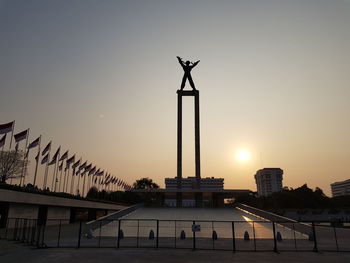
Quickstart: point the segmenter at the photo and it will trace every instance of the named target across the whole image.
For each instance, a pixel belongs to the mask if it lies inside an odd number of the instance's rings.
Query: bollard
[[[217,240],[218,239],[217,234],[218,233],[214,230],[213,229],[212,238],[213,240]]]
[[[93,233],[91,229],[89,229],[85,235],[86,238],[88,239],[92,239],[93,237]]]
[[[154,232],[153,230],[150,230],[149,236],[149,240],[154,240],[155,237]]]
[[[186,237],[185,232],[186,231],[182,230],[180,235],[180,239],[185,239]]]
[[[124,238],[124,234],[122,229],[119,230],[119,236],[118,234],[119,238],[119,239],[123,239]]]
[[[280,232],[277,232],[277,233],[276,237],[277,241],[281,242],[282,240],[282,236]]]
[[[245,231],[244,234],[244,239],[245,241],[249,241],[250,239],[248,231]]]
[[[310,241],[314,241],[314,237],[313,232],[310,232],[308,236],[308,240]]]

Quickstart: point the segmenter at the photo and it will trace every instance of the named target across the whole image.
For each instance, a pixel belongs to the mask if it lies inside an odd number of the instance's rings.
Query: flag
[[[3,147],[5,144],[6,138],[6,134],[4,134],[0,140],[0,147]]]
[[[96,169],[96,166],[95,166],[89,171],[88,175],[95,173]]]
[[[28,146],[28,150],[35,147],[39,145],[40,141],[40,137],[41,139],[40,135],[38,138],[31,142]]]
[[[64,159],[68,158],[68,149],[61,157],[59,160],[59,161],[63,161]]]
[[[56,151],[53,157],[52,158],[51,163],[50,161],[49,165],[52,165],[56,163],[58,155],[59,155],[60,149],[60,145],[59,147]]]
[[[85,167],[85,172],[89,172],[91,170],[92,164],[91,162],[89,165]]]
[[[67,159],[66,163],[68,164],[66,165],[69,165],[73,162],[75,161],[75,156],[74,154],[71,158]]]
[[[51,146],[51,140],[47,145],[42,152],[42,156],[45,155],[49,150],[50,152]]]
[[[13,128],[15,121],[12,121],[12,122],[4,124],[0,124],[0,134],[5,134],[13,130]]]
[[[59,146],[59,147],[56,151],[52,159],[53,160],[56,162],[58,156],[60,152],[60,147],[62,146]]]
[[[28,132],[29,134],[29,129],[27,129],[14,135],[15,141],[16,142],[18,143],[19,142],[27,138]]]
[[[78,171],[82,170],[86,167],[87,163],[87,160],[86,162],[79,166],[79,167]]]
[[[38,162],[39,161],[40,153],[39,151],[37,155],[35,158],[36,161]]]
[[[80,165],[81,160],[79,160],[73,164],[72,169],[74,169]]]
[[[63,160],[59,166],[59,171],[61,171],[63,167]]]
[[[42,159],[41,164],[43,164],[48,162],[49,154],[48,154]]]

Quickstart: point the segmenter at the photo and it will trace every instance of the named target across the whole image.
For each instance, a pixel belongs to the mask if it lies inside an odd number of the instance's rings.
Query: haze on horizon
[[[0,101],[1,123],[16,120],[16,132],[30,127],[30,141],[42,133],[43,145],[52,139],[54,151],[59,145],[90,161],[129,183],[141,177],[149,177],[164,187],[164,177],[176,177],[176,91],[180,86],[183,73],[175,57],[201,61],[191,74],[200,93],[201,125],[201,153],[202,177],[224,177],[226,188],[257,190],[253,175],[262,167],[281,167],[284,171],[284,186],[296,187],[306,183],[311,187],[319,187],[330,195],[330,183],[350,178],[350,103],[349,77],[350,73],[350,0],[323,1],[319,0],[297,1],[258,0],[242,1],[39,1],[0,0]],[[184,108],[184,176],[194,176],[193,106],[191,100],[186,98]],[[234,157],[239,149],[250,151],[251,159],[241,163]],[[34,164],[34,152],[30,156]]]

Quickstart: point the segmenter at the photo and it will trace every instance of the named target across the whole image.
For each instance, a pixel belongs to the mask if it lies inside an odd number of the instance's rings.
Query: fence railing
[[[17,241],[40,247],[63,247],[74,248],[99,247],[122,248],[126,247],[141,248],[170,248],[205,249],[240,251],[335,251],[350,252],[350,228],[332,226],[329,222],[301,222],[281,221],[276,222],[267,220],[253,221],[248,218],[244,221],[217,221],[195,220],[167,220],[145,219],[108,219],[96,221],[93,225],[82,221],[70,224],[68,219],[48,219],[44,225],[40,225],[37,219],[9,218],[5,228],[0,229],[0,238]]]

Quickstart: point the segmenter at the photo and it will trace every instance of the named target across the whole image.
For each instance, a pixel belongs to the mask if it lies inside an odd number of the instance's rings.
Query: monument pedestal
[[[177,124],[178,128],[177,133],[177,178],[180,179],[182,178],[182,96],[194,96],[194,102],[195,124],[195,174],[197,179],[201,179],[200,170],[200,128],[199,105],[199,91],[197,90],[188,91],[182,90],[177,90],[178,98],[178,117]]]

